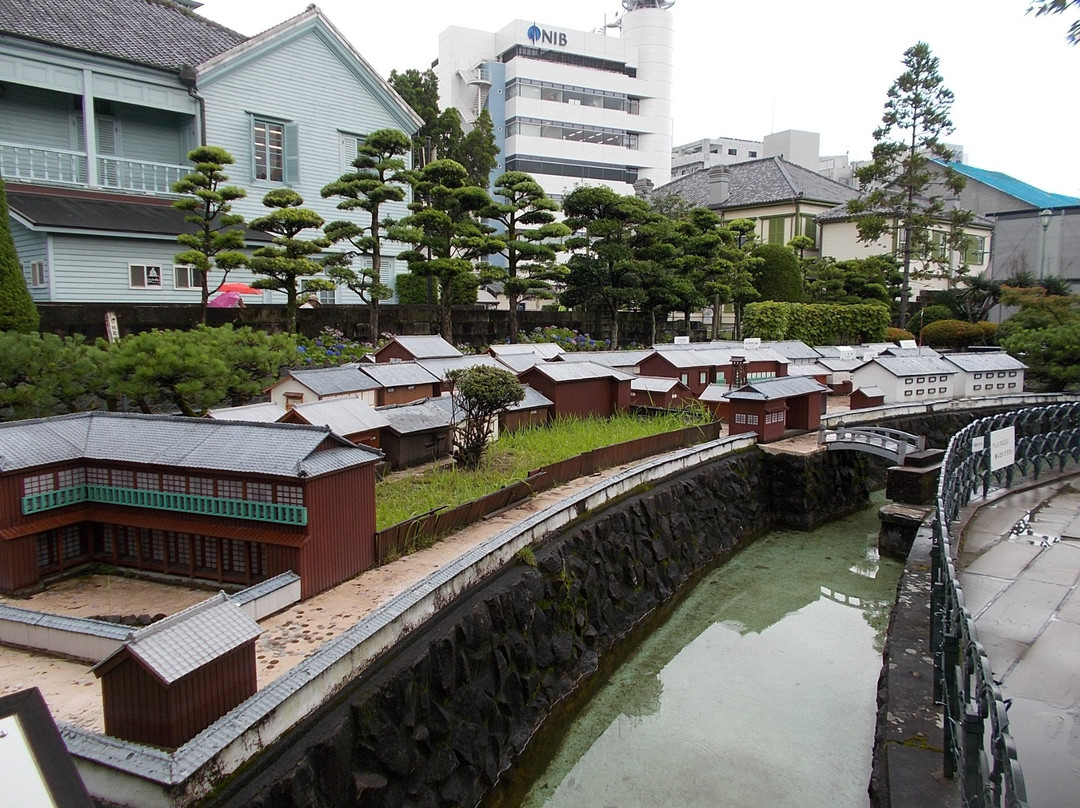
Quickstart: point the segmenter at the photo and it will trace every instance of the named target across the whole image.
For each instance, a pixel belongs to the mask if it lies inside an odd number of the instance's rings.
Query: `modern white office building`
[[[621,0],[625,11],[617,20],[594,31],[579,31],[531,20],[516,20],[494,33],[451,26],[440,35],[439,58],[434,68],[439,81],[441,106],[457,108],[468,128],[484,108],[493,120],[499,152],[496,174],[515,169],[532,173],[549,194],[559,197],[580,184],[605,184],[622,193],[631,193],[637,180],[650,180],[656,187],[670,180],[672,136],[673,38],[672,0]]]

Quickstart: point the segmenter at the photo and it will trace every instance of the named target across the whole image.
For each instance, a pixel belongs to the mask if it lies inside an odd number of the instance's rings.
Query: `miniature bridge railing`
[[[902,465],[907,454],[925,450],[926,442],[925,436],[918,436],[898,430],[878,427],[841,427],[834,430],[822,430],[819,434],[819,444],[825,446],[830,451],[861,451],[883,457]]]
[[[936,511],[933,518],[931,640],[935,661],[935,700],[944,706],[944,774],[962,777],[964,805],[973,808],[1020,808],[1027,805],[1026,787],[1009,726],[1006,702],[994,675],[956,575],[954,559],[956,548],[955,524],[963,508],[978,495],[986,496],[992,486],[1011,487],[1014,481],[1029,475],[1037,479],[1042,468],[1064,470],[1068,462],[1080,462],[1080,404],[1074,403],[1012,411],[977,420],[954,435],[948,445],[939,478]],[[1009,439],[1004,462],[992,462],[992,449],[995,433]]]

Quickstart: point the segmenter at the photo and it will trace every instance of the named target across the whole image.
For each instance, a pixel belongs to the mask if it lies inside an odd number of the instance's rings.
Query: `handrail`
[[[934,699],[944,707],[944,769],[946,776],[961,775],[965,806],[972,808],[1025,808],[1027,801],[1025,782],[1009,727],[1007,705],[994,678],[989,659],[980,641],[954,567],[953,523],[979,490],[984,498],[992,485],[1010,487],[1017,478],[1031,473],[1036,480],[1043,469],[1056,466],[1062,471],[1069,460],[1080,463],[1080,403],[1075,402],[1008,412],[976,420],[950,438],[940,474],[933,526],[931,640],[935,662]],[[1013,462],[993,470],[989,461],[993,433],[1011,427],[1015,434]]]

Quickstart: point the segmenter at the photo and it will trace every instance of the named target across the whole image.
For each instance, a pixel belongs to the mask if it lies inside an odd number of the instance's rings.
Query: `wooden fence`
[[[527,499],[533,495],[607,468],[716,439],[722,435],[723,426],[719,421],[707,425],[691,427],[596,449],[529,472],[526,479],[504,487],[490,494],[453,508],[441,508],[399,523],[375,533],[375,557],[379,564],[392,554],[402,554],[448,533],[478,521],[486,516]]]

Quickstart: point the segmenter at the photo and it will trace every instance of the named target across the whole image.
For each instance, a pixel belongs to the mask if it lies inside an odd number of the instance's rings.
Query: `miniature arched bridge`
[[[820,430],[819,435],[819,445],[824,445],[830,451],[846,450],[851,451],[861,451],[877,455],[893,461],[902,466],[905,458],[908,454],[925,450],[926,446],[926,438],[898,430],[876,427],[841,427],[834,430]]]

